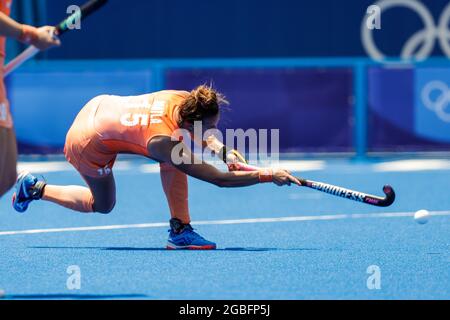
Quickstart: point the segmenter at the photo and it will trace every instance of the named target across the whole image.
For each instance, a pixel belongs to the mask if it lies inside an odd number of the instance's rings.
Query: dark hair
[[[227,105],[229,104],[224,95],[218,92],[210,86],[206,85],[202,85],[191,91],[189,95],[181,105],[180,108],[180,116],[182,121],[187,121],[192,123],[196,121],[201,121],[205,118],[215,116],[219,113],[221,104],[225,104]]]

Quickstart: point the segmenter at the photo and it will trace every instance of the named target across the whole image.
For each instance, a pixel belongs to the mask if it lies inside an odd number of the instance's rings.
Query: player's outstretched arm
[[[37,28],[30,26],[21,24],[17,22],[3,13],[0,13],[0,36],[12,38],[16,39],[24,43],[32,45],[36,47],[41,50],[47,49],[51,47],[60,45],[60,40],[54,37],[54,27],[48,26]]]
[[[153,158],[157,161],[169,163],[188,175],[203,181],[208,182],[220,187],[244,187],[266,182],[272,182],[280,186],[285,185],[289,185],[293,183],[300,185],[299,181],[285,170],[278,170],[274,171],[267,169],[251,172],[244,172],[240,171],[232,172],[223,172],[211,165],[199,160],[192,153],[187,146],[180,142],[176,141],[172,141],[170,137],[156,137],[148,144],[148,149]]]

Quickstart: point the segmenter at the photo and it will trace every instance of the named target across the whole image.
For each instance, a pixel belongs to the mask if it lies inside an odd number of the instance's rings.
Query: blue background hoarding
[[[404,1],[396,1],[394,6],[382,11],[382,30],[371,30],[375,47],[388,57],[396,57],[416,45],[417,52],[432,44],[425,63],[379,64],[367,57],[370,51],[365,48],[362,32],[368,6],[375,2],[368,0],[354,0],[344,3],[334,0],[307,1],[289,0],[208,1],[200,0],[149,1],[139,0],[128,1],[110,0],[108,4],[92,18],[83,21],[81,30],[63,35],[63,46],[38,55],[38,59],[8,79],[9,94],[16,121],[16,128],[22,152],[30,146],[30,150],[60,150],[66,130],[81,107],[93,96],[104,93],[130,95],[159,90],[177,88],[188,90],[202,83],[211,81],[231,99],[232,107],[224,116],[224,125],[236,128],[279,128],[281,136],[281,150],[287,152],[357,152],[359,156],[369,152],[422,151],[449,151],[450,147],[447,117],[448,109],[445,92],[450,84],[448,59],[437,58],[448,53],[446,32],[436,32],[437,24],[445,22],[450,5],[448,0],[416,1],[423,9],[419,10],[407,6]],[[82,1],[58,0],[33,1],[14,1],[12,16],[22,22],[36,25],[51,24],[61,20],[68,6]],[[48,128],[50,135],[41,130],[30,136],[27,122],[39,118],[39,127]],[[429,15],[431,36],[423,39],[423,15]],[[46,122],[42,109],[58,118],[58,122]],[[8,46],[11,57],[21,45],[11,41]],[[427,88],[428,100],[422,97]],[[282,117],[287,112],[291,117]]]
[[[376,1],[370,0],[322,0],[310,1],[288,0],[230,0],[226,1],[216,0],[133,0],[129,1],[117,0],[109,0],[108,5],[92,19],[85,20],[81,31],[65,35],[66,43],[62,48],[48,52],[45,57],[52,59],[129,59],[168,58],[219,58],[262,57],[266,58],[295,57],[361,57],[366,55],[361,40],[360,29],[368,7]],[[398,55],[403,45],[413,33],[423,28],[423,23],[417,12],[398,7],[384,12],[382,20],[383,32],[375,32],[375,41],[380,44],[380,49],[390,55]],[[71,0],[38,0],[34,6],[42,13],[33,15],[43,17],[35,24],[55,24],[61,20],[61,14],[66,12],[67,6],[84,2]],[[435,21],[439,21],[441,13],[447,4],[448,0],[428,0],[423,2]],[[432,54],[439,56],[442,52],[437,45]],[[16,16],[20,13],[21,2],[17,1]],[[33,14],[23,14],[24,20]]]
[[[440,68],[414,67],[410,65],[400,66],[371,67],[368,70],[368,106],[369,110],[368,141],[369,151],[379,152],[398,151],[445,151],[450,150],[450,123],[438,118],[437,114],[423,105],[422,93],[425,85],[431,81],[437,81],[448,84],[448,69]],[[431,99],[438,99],[438,97],[431,97]],[[437,93],[432,91],[432,95]]]
[[[203,83],[211,83],[227,96],[232,105],[223,112],[221,129],[280,129],[280,152],[353,152],[352,138],[353,108],[352,100],[353,92],[352,72],[350,68],[340,68],[318,69],[314,68],[238,69],[223,68],[215,69],[168,69],[162,74],[165,87],[173,89],[190,90]],[[63,73],[58,71],[36,72],[18,72],[9,79],[10,98],[13,110],[17,133],[22,152],[33,152],[43,150],[62,150],[66,133],[79,110],[92,98],[101,94],[136,95],[154,91],[156,83],[152,71],[144,69],[140,71],[92,71],[94,67],[90,64],[84,64],[89,70],[75,70]]]
[[[415,132],[420,136],[436,141],[444,143],[450,143],[450,70],[442,68],[419,68],[416,70],[415,85],[416,88],[415,93]]]

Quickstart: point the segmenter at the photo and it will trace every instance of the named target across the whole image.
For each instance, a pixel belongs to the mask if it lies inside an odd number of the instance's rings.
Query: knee
[[[93,207],[95,212],[103,214],[107,214],[111,213],[114,208],[116,203],[115,200],[110,202],[104,203],[96,203],[95,201]]]

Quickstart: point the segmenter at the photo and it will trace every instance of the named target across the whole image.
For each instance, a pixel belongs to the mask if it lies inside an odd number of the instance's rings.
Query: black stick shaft
[[[320,182],[313,181],[304,179],[299,179],[303,187],[304,186],[310,188],[333,195],[351,200],[368,204],[380,207],[387,207],[391,205],[395,200],[395,193],[392,187],[388,185],[383,186],[383,192],[385,193],[385,197],[379,197],[374,195],[366,194],[361,192],[348,189]]]
[[[91,0],[86,3],[81,7],[79,11],[77,11],[65,19],[59,24],[56,27],[57,34],[60,35],[70,30],[69,26],[74,24],[78,20],[82,20],[100,8],[107,3],[107,0]]]

